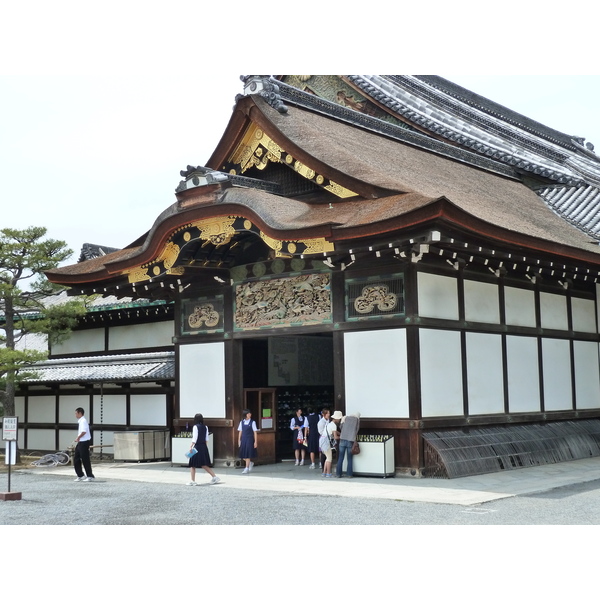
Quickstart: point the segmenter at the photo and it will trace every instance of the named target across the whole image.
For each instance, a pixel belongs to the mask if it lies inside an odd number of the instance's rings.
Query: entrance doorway
[[[257,390],[273,391],[274,397],[273,420],[273,435],[275,461],[293,460],[293,435],[290,427],[291,421],[299,407],[306,416],[310,409],[318,413],[325,407],[332,408],[334,404],[333,363],[333,336],[329,333],[323,334],[285,335],[256,339],[247,339],[243,341],[243,386],[245,391],[252,391],[249,397],[258,399]],[[253,411],[259,409],[258,403],[255,409],[248,406],[260,428],[261,415]],[[261,440],[259,436],[259,454]]]

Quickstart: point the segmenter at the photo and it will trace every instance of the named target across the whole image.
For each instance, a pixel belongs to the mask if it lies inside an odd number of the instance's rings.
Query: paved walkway
[[[374,498],[421,502],[463,505],[473,505],[508,497],[546,491],[551,489],[600,479],[600,457],[561,463],[447,480],[433,479],[414,479],[401,476],[391,478],[355,477],[351,479],[323,479],[318,470],[310,470],[308,466],[296,467],[292,461],[285,461],[274,465],[258,466],[248,475],[243,475],[241,469],[229,468],[215,468],[215,472],[228,487],[292,494],[303,494]],[[96,479],[120,479],[133,481],[183,485],[189,480],[189,470],[181,466],[172,466],[170,462],[126,463],[93,463],[93,468]],[[37,475],[74,477],[73,468],[64,467],[29,469]],[[196,481],[201,484],[208,483],[210,478],[201,468],[197,473]]]

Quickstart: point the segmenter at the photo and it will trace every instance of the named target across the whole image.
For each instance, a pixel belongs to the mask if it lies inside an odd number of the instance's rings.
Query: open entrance
[[[244,398],[260,429],[262,423],[268,425],[272,422],[272,440],[259,434],[259,454],[269,455],[271,442],[275,461],[293,459],[293,435],[289,424],[299,407],[306,416],[309,410],[319,412],[325,407],[332,408],[334,403],[333,354],[333,337],[329,332],[324,334],[271,336],[267,338],[243,340],[243,376]],[[264,428],[264,436],[270,430]]]

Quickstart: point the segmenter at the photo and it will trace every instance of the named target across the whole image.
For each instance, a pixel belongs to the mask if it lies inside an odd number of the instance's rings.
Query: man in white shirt
[[[75,440],[76,446],[73,461],[74,468],[77,475],[76,482],[85,481],[95,481],[92,471],[90,453],[89,449],[91,444],[91,435],[88,422],[84,415],[84,409],[80,407],[76,409],[75,414],[78,421],[78,434]],[[85,477],[82,468],[82,462],[85,473]]]

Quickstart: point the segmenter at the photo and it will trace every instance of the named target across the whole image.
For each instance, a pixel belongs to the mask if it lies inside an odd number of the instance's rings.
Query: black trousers
[[[89,447],[90,449],[92,439],[85,441],[79,441],[76,446],[73,461],[75,471],[78,477],[83,477],[84,473],[82,469],[82,464],[85,471],[85,475],[89,477],[93,477]]]

